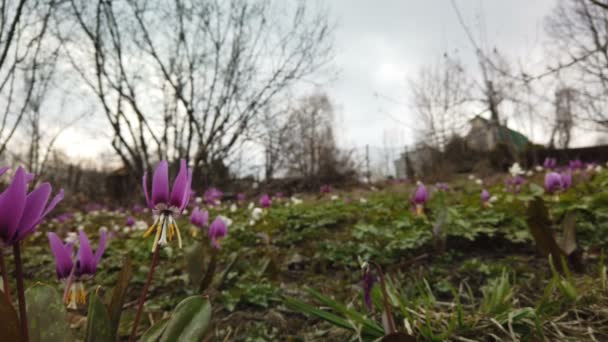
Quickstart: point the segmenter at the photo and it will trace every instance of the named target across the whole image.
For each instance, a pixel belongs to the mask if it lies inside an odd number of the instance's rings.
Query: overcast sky
[[[474,69],[474,54],[449,0],[332,0],[326,2],[337,25],[335,32],[336,53],[335,66],[338,72],[337,78],[325,87],[337,107],[339,126],[339,142],[344,147],[359,147],[368,144],[375,146],[409,144],[413,142],[413,116],[407,105],[407,79],[414,77],[421,66],[438,60],[444,52],[457,53],[464,62]],[[457,0],[458,5],[467,23],[475,30],[483,24],[486,39],[511,58],[531,60],[544,42],[543,22],[546,15],[550,13],[557,0]],[[71,128],[58,140],[58,146],[66,150],[71,157],[92,158],[103,152],[111,152],[108,137],[100,133],[103,122],[96,118],[84,124],[85,129]]]
[[[449,0],[393,0],[375,1],[331,0],[330,4],[333,14],[339,23],[336,32],[336,64],[340,71],[340,77],[329,86],[329,92],[339,109],[341,125],[345,128],[340,142],[347,145],[362,146],[366,144],[382,146],[387,135],[391,144],[413,143],[413,133],[410,127],[415,126],[411,112],[407,105],[407,79],[415,76],[421,66],[439,60],[444,52],[453,53],[457,51],[459,57],[475,71],[475,56]],[[485,26],[486,40],[510,57],[529,60],[540,54],[541,44],[546,40],[543,30],[544,17],[551,12],[557,0],[458,0],[457,4],[468,25],[477,33],[479,25]]]

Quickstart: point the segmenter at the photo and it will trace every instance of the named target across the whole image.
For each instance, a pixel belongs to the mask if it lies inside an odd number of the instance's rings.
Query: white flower
[[[230,207],[230,212],[236,212],[237,208],[236,204],[233,203]]]
[[[78,238],[78,237],[77,233],[73,232],[68,232],[66,237],[65,240],[66,243],[70,243],[75,244]]]
[[[533,176],[533,171],[530,170],[526,172],[526,176],[530,177]]]
[[[472,181],[472,180],[476,179],[476,176],[474,174],[470,174],[468,177],[468,179]]]
[[[538,165],[535,167],[535,170],[538,172],[542,172],[544,170],[542,166]]]
[[[134,226],[134,228],[137,230],[147,230],[148,228],[148,224],[145,222],[141,220],[137,220]]]
[[[253,190],[254,189],[257,189],[259,186],[258,182],[254,182],[252,185]]]
[[[187,215],[188,214],[188,210],[186,209],[184,209],[182,213],[183,215]]]
[[[360,203],[365,204],[369,201],[367,199],[362,197],[362,198],[359,199]]]
[[[300,199],[295,197],[296,196],[292,196],[291,198],[291,202],[295,205],[301,204],[304,201]]]
[[[490,197],[489,202],[493,203],[497,201],[498,199],[499,198],[495,195],[494,195]]]
[[[257,207],[253,209],[251,214],[252,220],[258,221],[262,216],[263,214],[263,210],[260,208]]]
[[[333,201],[337,200],[340,198],[336,195],[332,195],[330,199]]]
[[[251,220],[250,219],[249,224],[250,226],[254,226],[256,222],[257,221]]]
[[[202,203],[203,199],[203,198],[199,196],[195,198],[195,202],[198,204]]]
[[[515,162],[511,167],[509,170],[509,173],[514,177],[519,176],[517,175],[522,175],[525,173],[519,164],[520,163]]]
[[[248,206],[248,210],[252,210],[254,207],[254,203],[252,202],[250,202]]]
[[[483,180],[478,178],[478,179],[475,180],[475,182],[477,185],[481,185],[483,184]]]
[[[600,165],[597,165],[595,169],[595,172],[599,172],[598,173],[602,171],[603,169],[604,168]]]
[[[225,223],[227,228],[231,225],[233,221],[230,219],[222,215],[218,215],[218,219],[219,218]]]

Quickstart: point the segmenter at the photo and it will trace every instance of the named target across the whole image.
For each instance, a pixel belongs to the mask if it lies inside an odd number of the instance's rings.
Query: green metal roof
[[[500,126],[499,133],[499,142],[507,144],[511,144],[519,151],[523,150],[529,143],[529,139],[521,133],[503,126]]]

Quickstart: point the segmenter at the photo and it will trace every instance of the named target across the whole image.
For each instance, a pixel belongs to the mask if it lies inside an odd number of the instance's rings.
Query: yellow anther
[[[169,229],[169,233],[168,235],[169,241],[172,241],[173,237],[175,233],[175,228],[173,224],[170,224]]]
[[[156,234],[154,239],[152,248],[152,252],[155,252],[157,247],[158,242],[160,238],[161,232],[162,229],[156,229]]]
[[[143,238],[145,238],[149,237],[157,226],[158,225],[154,224],[153,225],[149,227],[147,231],[144,233]]]
[[[83,287],[80,290],[79,288],[77,299],[76,297],[76,302],[83,305],[86,304],[86,292]]]
[[[180,231],[178,226],[176,224],[174,228],[177,235],[178,242],[178,246],[181,250],[182,246],[182,241]]]

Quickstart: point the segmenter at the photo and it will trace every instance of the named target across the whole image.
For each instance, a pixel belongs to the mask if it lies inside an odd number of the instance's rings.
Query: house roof
[[[528,138],[523,134],[515,130],[511,129],[504,125],[500,125],[498,132],[498,142],[507,144],[511,144],[518,150],[523,150],[530,142]],[[477,115],[468,122],[471,122],[477,120],[481,120],[485,124],[490,124],[491,121],[480,116],[481,115]]]

